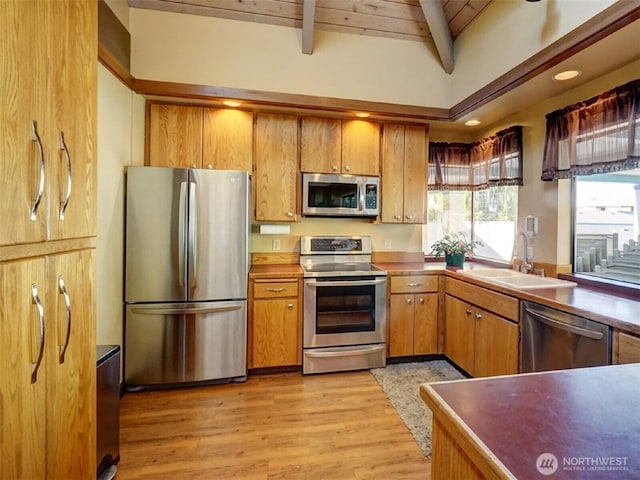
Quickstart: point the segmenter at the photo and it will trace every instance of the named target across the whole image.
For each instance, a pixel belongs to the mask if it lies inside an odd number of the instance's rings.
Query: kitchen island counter
[[[637,454],[637,446],[640,442],[640,364],[631,364],[446,382],[420,385],[420,395],[433,413],[432,480],[456,478],[475,479],[532,479],[543,478],[566,479],[640,479],[640,458]]]

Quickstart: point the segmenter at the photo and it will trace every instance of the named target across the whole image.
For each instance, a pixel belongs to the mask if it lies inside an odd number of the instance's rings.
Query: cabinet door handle
[[[192,169],[196,169],[197,167],[198,166],[194,163],[192,163],[191,166]]]
[[[282,292],[286,290],[285,288],[267,288],[264,290],[271,292]]]
[[[407,297],[406,302],[409,306],[412,302],[413,301],[409,298],[408,299]]]
[[[348,172],[350,172],[351,171],[351,167],[347,165],[345,167],[345,171]]]
[[[413,215],[407,215],[406,218],[408,220],[413,220],[414,216],[413,218]]]
[[[473,312],[469,309],[468,309],[464,312],[468,315],[469,315]]]
[[[419,303],[422,304],[424,304],[424,298],[422,297],[419,298]]]
[[[332,167],[332,171],[338,171],[338,167],[337,165],[333,165]]]
[[[482,315],[478,313],[475,315],[475,318],[479,320],[480,319],[482,318]]]
[[[425,284],[421,283],[417,282],[419,283],[407,283],[406,286],[409,287],[419,287],[424,285]]]
[[[58,283],[59,293],[63,295],[65,304],[67,321],[67,329],[65,341],[64,345],[60,345],[59,359],[59,363],[63,364],[65,360],[65,355],[68,348],[70,339],[72,322],[71,321],[71,306],[70,297],[66,288],[64,278],[61,274],[58,278]]]
[[[60,203],[59,219],[64,221],[65,217],[65,213],[70,199],[72,188],[72,168],[70,154],[66,145],[64,138],[64,134],[61,130],[59,138],[60,142],[60,150],[62,150],[64,154],[66,162],[67,183],[66,188],[66,194],[64,200]]]
[[[36,142],[38,150],[39,162],[40,169],[39,173],[38,190],[32,204],[30,211],[30,219],[34,222],[37,218],[37,211],[43,195],[45,186],[45,162],[43,145],[37,130],[37,122],[33,119],[31,133],[32,141]]]
[[[213,168],[212,164],[208,164],[207,167],[207,169],[213,169]]]
[[[292,218],[294,217],[294,214],[291,212],[287,212],[287,217]]]
[[[38,287],[36,283],[33,283],[31,287],[31,294],[33,302],[36,306],[38,312],[40,332],[40,341],[39,350],[36,361],[32,365],[31,382],[32,384],[36,383],[38,371],[43,358],[45,343],[45,322],[44,309],[38,293]]]
[[[287,306],[288,309],[292,309],[294,305],[291,303],[290,302]]]
[[[401,220],[401,216],[399,215],[394,215],[394,219],[397,220]]]

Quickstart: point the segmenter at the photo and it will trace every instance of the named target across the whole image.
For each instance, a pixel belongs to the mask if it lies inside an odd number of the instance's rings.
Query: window
[[[446,234],[461,231],[471,240],[480,240],[483,246],[476,248],[475,255],[479,257],[498,260],[510,261],[512,257],[517,223],[517,208],[518,188],[515,184],[506,186],[493,186],[485,189],[473,191],[450,190],[428,191],[428,220],[423,232],[424,252],[429,255],[431,244]]]
[[[636,284],[640,284],[640,247],[639,243],[640,169],[619,172],[579,177],[575,177],[575,202],[574,253],[573,257],[574,271],[593,277],[602,278]]]

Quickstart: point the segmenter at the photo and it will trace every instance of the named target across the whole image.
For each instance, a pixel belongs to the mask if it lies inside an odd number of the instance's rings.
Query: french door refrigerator
[[[246,379],[247,307],[247,279],[249,264],[249,180],[247,172],[153,167],[128,167],[126,181],[125,304],[126,311],[124,353],[125,385],[128,391],[214,381],[242,381]]]

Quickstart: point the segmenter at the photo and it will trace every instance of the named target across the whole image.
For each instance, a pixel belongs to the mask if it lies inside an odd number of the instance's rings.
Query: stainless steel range
[[[386,366],[386,291],[387,285],[386,272],[371,264],[371,237],[349,237],[303,236],[301,240],[300,264],[304,271],[303,370],[304,374],[374,368]]]

